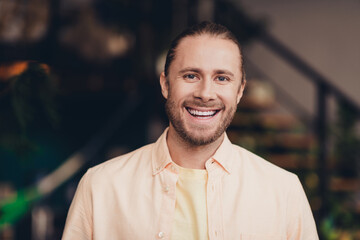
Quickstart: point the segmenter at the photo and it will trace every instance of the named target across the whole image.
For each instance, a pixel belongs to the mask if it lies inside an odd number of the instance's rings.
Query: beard
[[[200,134],[209,128],[205,126],[196,126],[192,127],[198,132],[201,132],[197,135],[190,130],[186,129],[185,122],[184,118],[180,114],[180,110],[175,106],[177,106],[174,100],[172,99],[170,93],[165,104],[165,109],[170,122],[179,136],[187,143],[194,146],[203,146],[215,142],[226,130],[230,124],[235,114],[236,110],[237,104],[233,105],[225,111],[225,107],[222,102],[216,103],[204,103],[200,100],[186,101],[182,104],[183,107],[188,105],[192,106],[205,107],[213,107],[217,106],[218,109],[221,109],[223,115],[222,119],[218,119],[218,125],[215,130],[210,135]]]

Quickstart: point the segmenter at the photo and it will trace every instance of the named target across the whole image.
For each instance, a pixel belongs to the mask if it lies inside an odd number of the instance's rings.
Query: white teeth
[[[192,109],[188,109],[189,113],[196,116],[211,116],[215,114],[217,112],[215,111],[200,111]]]

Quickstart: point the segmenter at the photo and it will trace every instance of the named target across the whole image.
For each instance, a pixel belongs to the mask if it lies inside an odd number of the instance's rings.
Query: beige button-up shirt
[[[178,174],[171,159],[166,142],[166,130],[156,143],[148,145],[127,154],[105,162],[88,170],[79,183],[78,187],[69,211],[63,236],[63,240],[72,239],[80,240],[90,239],[105,240],[119,239],[134,240],[157,239],[169,239],[175,208],[175,191]],[[311,210],[301,184],[296,176],[231,143],[225,135],[225,139],[212,158],[206,162],[206,169],[208,173],[206,196],[207,201],[208,235],[210,240],[221,239],[231,240],[235,239],[250,240],[313,240],[318,238]]]

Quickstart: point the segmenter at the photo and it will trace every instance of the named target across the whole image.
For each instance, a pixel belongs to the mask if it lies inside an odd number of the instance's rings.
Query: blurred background
[[[254,152],[271,162],[298,175],[305,189],[316,220],[321,239],[360,239],[360,78],[360,2],[356,0],[339,1],[325,0],[310,1],[262,0],[85,0],[0,0],[0,239],[12,240],[27,239],[37,240],[60,239],[68,209],[80,178],[88,168],[156,140],[168,124],[158,81],[170,40],[186,27],[204,20],[211,20],[226,25],[239,39],[243,46],[248,85],[234,120],[228,130],[229,137],[233,142]]]

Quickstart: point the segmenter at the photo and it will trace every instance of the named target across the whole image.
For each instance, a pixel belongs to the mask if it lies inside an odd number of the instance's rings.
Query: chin
[[[223,132],[220,133],[219,132],[212,132],[212,133],[206,134],[204,133],[204,131],[197,131],[195,130],[195,131],[186,131],[186,132],[181,132],[180,135],[187,142],[194,146],[203,146],[214,142],[222,136]],[[194,133],[196,131],[197,133]]]

